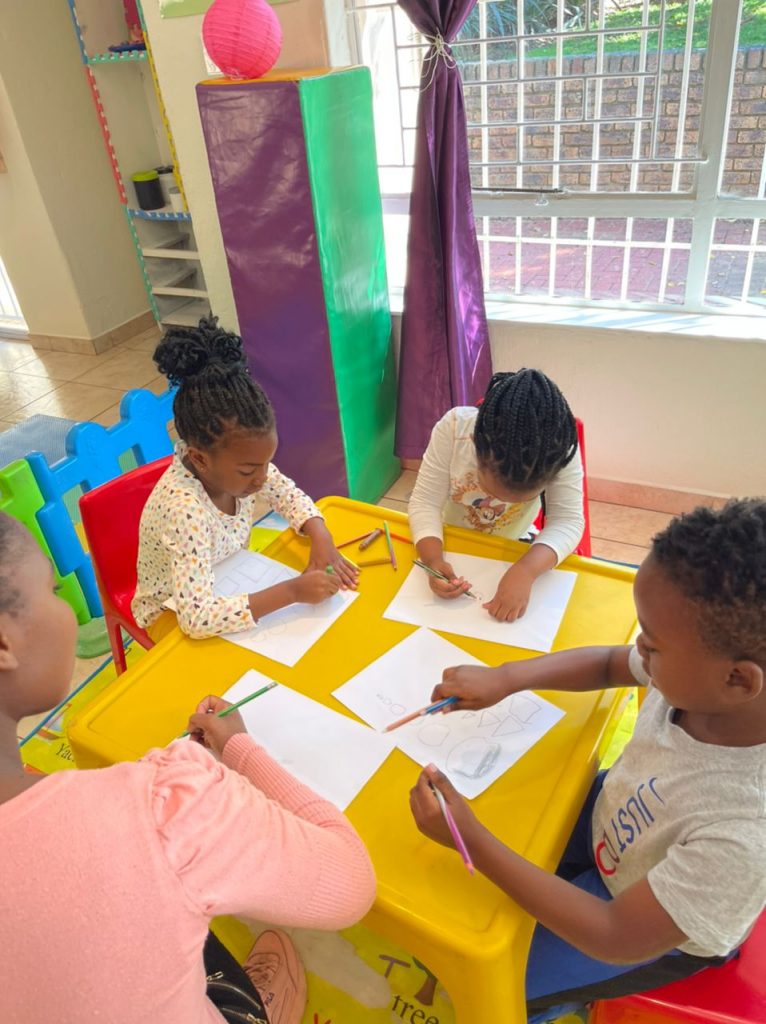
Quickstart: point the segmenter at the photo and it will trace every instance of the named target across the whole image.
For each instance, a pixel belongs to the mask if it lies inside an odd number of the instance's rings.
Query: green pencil
[[[395,572],[398,568],[389,528],[387,521],[384,520],[383,523],[385,534],[390,556],[391,564]]]
[[[272,681],[255,692],[245,697],[239,701],[217,713],[216,717],[223,718],[237,710],[242,706],[272,689],[278,685],[277,681]],[[183,738],[191,734],[187,730],[178,738]]]
[[[434,569],[418,559],[413,559],[415,565],[416,565],[425,571],[430,575],[449,583],[453,582],[444,574],[439,571]],[[468,590],[463,594],[477,600],[479,598],[469,590]]]

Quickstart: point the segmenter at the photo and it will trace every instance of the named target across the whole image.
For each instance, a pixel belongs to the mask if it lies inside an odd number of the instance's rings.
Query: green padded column
[[[373,123],[371,82],[368,68],[352,68],[298,81],[311,190],[341,428],[345,450],[350,497],[375,502],[399,474],[399,463],[393,452],[396,386],[385,263],[385,252]]]

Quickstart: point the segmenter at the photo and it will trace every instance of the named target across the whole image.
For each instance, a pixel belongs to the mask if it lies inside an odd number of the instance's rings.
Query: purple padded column
[[[261,383],[275,407],[280,441],[276,464],[315,499],[328,494],[348,495],[348,488],[312,202],[297,82],[264,82],[197,86],[198,101],[241,333],[253,376]]]

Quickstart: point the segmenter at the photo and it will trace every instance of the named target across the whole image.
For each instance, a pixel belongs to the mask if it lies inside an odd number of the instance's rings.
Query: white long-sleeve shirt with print
[[[478,410],[474,407],[457,407],[448,411],[434,427],[409,503],[408,514],[414,543],[428,537],[443,538],[443,522],[513,539],[519,539],[528,533],[540,509],[540,499],[519,503],[503,502],[483,490],[478,480],[478,463],[474,441],[474,428]],[[545,526],[532,543],[548,545],[555,553],[558,563],[572,553],[581,538],[584,529],[582,460],[578,449],[573,458],[545,488],[546,510]]]
[[[136,592],[131,606],[138,624],[144,628],[153,624],[171,600],[176,611],[181,629],[191,637],[201,638],[250,629],[254,624],[246,594],[223,597],[215,595],[213,566],[225,558],[247,547],[253,523],[272,509],[287,519],[297,533],[308,520],[322,515],[311,499],[272,464],[269,468],[265,485],[260,491],[236,501],[236,513],[228,515],[216,507],[200,482],[183,465],[185,445],[179,441],[172,462],[151,493],[141,516]]]

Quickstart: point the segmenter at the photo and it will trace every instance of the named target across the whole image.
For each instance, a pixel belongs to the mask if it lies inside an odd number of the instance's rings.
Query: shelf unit
[[[211,310],[172,136],[159,87],[140,2],[136,0],[67,0],[90,90],[93,97],[118,192],[136,252],[152,312],[160,325],[182,324],[191,327]],[[172,163],[174,175],[184,203],[183,212],[167,206],[152,212],[140,209],[131,179],[132,174]],[[109,46],[122,43],[131,36],[142,39],[146,49],[110,53]]]

